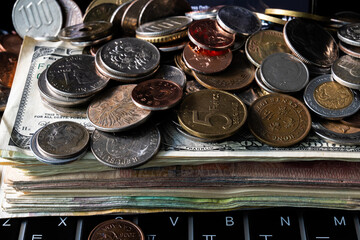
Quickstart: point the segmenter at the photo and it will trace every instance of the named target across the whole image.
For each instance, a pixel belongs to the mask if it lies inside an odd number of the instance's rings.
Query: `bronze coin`
[[[184,48],[183,53],[183,59],[185,63],[191,70],[204,74],[212,74],[220,72],[226,69],[231,63],[233,56],[231,50],[227,49],[225,53],[221,55],[209,56],[211,55],[201,54],[197,52],[191,47],[191,43],[190,43]]]
[[[181,53],[174,55],[174,61],[177,67],[184,71],[186,74],[192,77],[193,76],[192,73],[191,69],[188,68],[184,62],[183,59],[182,53]]]
[[[13,79],[15,74],[17,63],[18,58],[16,54],[7,52],[0,52],[0,65],[2,68],[0,72],[0,84],[6,87],[9,87],[9,89],[12,85]]]
[[[144,234],[140,228],[140,227],[133,223],[127,220],[121,219],[112,219],[103,222],[99,224],[91,231],[89,235],[88,240],[114,239],[140,240],[144,240],[145,238]]]
[[[303,103],[297,99],[288,95],[282,94],[268,94],[254,101],[250,108],[248,122],[250,130],[257,139],[271,146],[280,147],[285,147],[293,145],[301,141],[307,136],[311,128],[311,117],[309,111]]]
[[[181,99],[183,95],[183,89],[176,83],[169,80],[161,79],[152,79],[140,83],[133,89],[131,97],[133,101],[138,107],[150,110],[163,110],[168,109],[176,105]]]
[[[348,117],[346,117],[340,120],[342,123],[350,126],[360,128],[360,113],[359,111],[354,114]]]
[[[17,55],[18,56],[20,52],[20,50],[22,43],[23,40],[22,39],[18,34],[9,34],[1,36],[0,41],[0,51],[2,51],[12,53]]]

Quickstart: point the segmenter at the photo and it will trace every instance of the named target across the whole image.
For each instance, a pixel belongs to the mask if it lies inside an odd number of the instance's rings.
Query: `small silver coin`
[[[360,58],[360,47],[350,45],[340,41],[339,44],[340,51],[341,50],[345,53],[351,56],[356,58]]]
[[[260,67],[258,67],[255,72],[255,81],[261,89],[265,90],[267,92],[272,93],[276,93],[276,92],[266,86],[263,81],[260,73]]]
[[[84,97],[92,95],[101,90],[107,85],[109,79],[99,75],[96,73],[95,64],[95,59],[93,56],[85,55],[74,55],[70,56],[67,56],[60,59],[51,64],[46,73],[46,77],[49,89],[59,95],[67,97]]]
[[[346,87],[339,84],[333,80],[330,74],[326,74],[317,77],[311,80],[305,89],[303,98],[306,105],[315,113],[321,117],[328,119],[340,119],[355,114],[360,108],[360,97],[358,92]]]
[[[336,60],[332,66],[331,68],[331,72],[333,79],[343,85],[353,89],[360,89],[360,60],[359,58],[355,58],[349,55],[343,55],[343,56]]]
[[[63,28],[60,32],[58,36],[60,40],[65,41],[75,41],[79,42],[90,41],[105,37],[111,34],[112,26],[112,24],[108,22],[102,21],[91,21],[93,22],[82,23]]]
[[[57,0],[62,10],[63,16],[63,26],[66,27],[71,26],[82,23],[83,15],[81,10],[79,6],[72,0]]]
[[[153,78],[158,79],[164,79],[172,81],[176,83],[183,88],[185,88],[186,84],[186,76],[184,72],[178,68],[170,65],[161,65],[153,77]]]
[[[111,35],[107,36],[106,36],[102,38],[90,41],[81,42],[71,41],[70,43],[75,46],[80,47],[85,47],[89,46],[98,45],[102,44],[111,40],[113,36]]]
[[[83,21],[84,23],[94,21],[105,21],[109,22],[112,15],[115,10],[117,9],[118,5],[111,3],[103,3],[94,7],[84,14]]]
[[[24,38],[25,35],[38,39],[38,38],[45,39],[50,38],[48,39],[56,38],[58,34],[62,27],[63,19],[61,9],[58,3],[54,0],[17,0],[14,5],[12,11],[12,20],[14,27],[16,31],[20,37]]]
[[[245,8],[238,6],[224,6],[218,10],[216,19],[218,23],[222,28],[231,33],[236,33],[242,35],[248,36],[260,30],[261,28],[261,22],[259,18],[251,11]]]
[[[113,168],[132,168],[143,164],[150,160],[158,151],[160,146],[161,140],[160,132],[156,126],[143,126],[130,131],[121,133],[108,133],[95,130],[92,136],[90,146],[91,146],[91,150],[97,160],[106,165]]]
[[[308,84],[309,80],[309,73],[307,68],[305,64],[296,57],[288,53],[274,53],[264,59],[260,67],[260,73],[264,84],[269,88],[274,91],[282,93],[286,93],[297,92],[303,89]]]
[[[350,24],[347,24],[343,26],[337,31],[337,35],[340,40],[348,44],[353,46],[360,47],[360,23],[354,23]]]
[[[136,29],[136,35],[139,36],[151,37],[155,36],[159,36],[170,35],[170,34],[184,30],[193,22],[192,18],[184,16],[173,16],[171,17],[165,18],[154,21],[148,22],[141,25]]]

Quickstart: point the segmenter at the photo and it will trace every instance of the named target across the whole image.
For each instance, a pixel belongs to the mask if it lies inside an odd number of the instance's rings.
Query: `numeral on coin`
[[[46,0],[41,0],[35,4],[31,2],[25,6],[23,4],[18,10],[23,18],[25,23],[27,27],[26,32],[30,31],[33,28],[39,29],[42,25],[50,25],[53,21],[53,17],[48,4]]]

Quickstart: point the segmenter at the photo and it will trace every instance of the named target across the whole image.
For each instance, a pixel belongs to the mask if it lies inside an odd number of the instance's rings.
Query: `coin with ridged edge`
[[[355,89],[360,89],[360,60],[359,58],[355,58],[349,55],[343,55],[343,56],[337,59],[331,67],[331,74],[334,80],[343,85],[350,88]]]
[[[147,37],[156,36],[162,36],[171,34],[185,29],[192,23],[192,19],[188,17],[184,16],[173,16],[171,17],[165,18],[145,23],[139,26],[136,30],[136,35],[139,36],[149,36]]]
[[[337,35],[340,40],[350,45],[360,47],[360,23],[353,23],[351,24],[347,24],[343,26],[337,31]]]

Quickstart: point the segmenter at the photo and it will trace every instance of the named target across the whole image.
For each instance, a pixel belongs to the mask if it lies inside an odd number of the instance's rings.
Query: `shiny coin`
[[[235,33],[247,36],[252,34],[260,30],[261,26],[261,21],[254,13],[247,9],[239,6],[225,6],[218,10],[217,17],[217,21],[222,28],[231,33]]]
[[[87,129],[83,126],[77,123],[69,121],[59,121],[47,125],[40,130],[37,137],[37,142],[39,151],[45,155],[54,158],[58,158],[62,159],[69,158],[79,155],[81,153],[87,148],[89,140],[89,134]]]
[[[309,64],[305,64],[307,67],[309,71],[310,76],[311,75],[315,75],[318,76],[316,75],[330,74],[331,72],[331,67],[320,67],[313,65]]]
[[[360,23],[354,23],[352,24],[347,24],[342,27],[337,31],[337,35],[340,40],[350,45],[360,47]]]
[[[231,34],[225,31],[217,24],[216,20],[212,19],[205,19],[201,20],[195,21],[189,26],[188,33],[189,39],[196,45],[202,48],[212,50],[219,50],[229,48],[234,44],[235,38],[235,34]]]
[[[162,36],[171,34],[180,31],[184,30],[191,24],[192,20],[191,18],[184,16],[174,16],[166,18],[165,18],[154,21],[148,22],[141,25],[136,29],[136,35],[139,36]]]
[[[136,37],[140,39],[144,40],[151,43],[158,43],[158,44],[171,42],[183,39],[187,36],[187,30],[183,30],[183,31],[176,32],[168,35],[158,36],[143,36],[137,35]]]
[[[5,109],[7,102],[10,92],[10,88],[7,88],[0,85],[0,112],[3,112]]]
[[[237,96],[247,105],[250,106],[254,101],[262,96],[269,94],[264,92],[257,84],[251,84],[250,87],[245,90],[237,92],[234,94]]]
[[[186,82],[186,76],[184,72],[178,68],[170,65],[161,65],[153,77],[155,79],[164,79],[172,81],[178,84],[181,88],[185,88]]]
[[[83,20],[84,23],[88,22],[97,21],[105,21],[109,22],[112,15],[115,10],[117,9],[118,5],[111,3],[102,3],[104,4],[100,4],[92,8],[92,9],[85,13]]]
[[[99,45],[109,41],[112,39],[112,35],[110,35],[108,36],[94,40],[81,42],[73,41],[69,42],[73,45],[79,47],[86,47],[88,46]]]
[[[89,96],[103,89],[108,83],[109,79],[99,75],[96,72],[95,65],[95,61],[94,57],[87,55],[72,55],[60,59],[51,64],[47,71],[46,76],[47,81],[49,89],[59,95],[67,97],[84,97]]]
[[[58,3],[54,0],[17,0],[13,6],[12,15],[12,20],[14,27],[16,31],[23,39],[25,35],[35,38],[46,39],[51,39],[55,38],[58,34],[62,26],[63,20],[61,9]]]
[[[292,53],[285,42],[284,38],[283,33],[278,31],[272,30],[263,30],[255,33],[248,37],[245,44],[245,49],[246,55],[251,62],[257,67],[259,67],[263,60],[267,57],[274,53],[282,52],[287,53]]]
[[[275,17],[265,14],[257,12],[254,12],[259,19],[264,21],[277,24],[281,25],[285,25],[287,21],[284,20],[279,18]]]
[[[226,5],[219,5],[212,7],[208,8],[205,10],[194,11],[186,12],[185,15],[190,17],[195,20],[208,19],[216,19],[216,16],[219,9],[225,6]]]
[[[237,90],[242,89],[250,85],[254,78],[255,73],[255,69],[253,65],[249,62],[243,52],[238,51],[233,53],[233,59],[229,67],[222,72],[210,75],[201,74],[196,72],[193,72],[194,77],[199,83],[205,87],[210,89],[229,90]]]
[[[163,110],[168,109],[176,105],[181,99],[183,95],[183,89],[177,84],[171,81],[163,79],[150,79],[152,80],[147,80],[140,83],[133,89],[131,97],[134,103],[139,107],[144,109],[153,110]]]
[[[125,10],[123,14],[123,17],[121,22],[121,26],[125,35],[128,36],[132,37],[135,35],[135,31],[136,29],[139,25],[139,18],[141,11],[144,7],[149,1],[147,0],[133,0]]]
[[[20,49],[23,41],[19,35],[17,34],[8,34],[0,36],[0,51],[2,51],[15,54],[18,56],[20,52]]]
[[[148,125],[136,128],[131,131],[119,133],[108,133],[96,130],[92,135],[90,146],[91,146],[91,150],[97,160],[110,167],[117,168],[129,168],[138,166],[143,164],[150,160],[158,151],[160,146],[161,140],[160,132],[157,127]]]
[[[126,130],[138,126],[146,121],[150,117],[151,111],[140,108],[136,106],[133,102],[131,98],[131,94],[136,85],[134,83],[129,85],[122,85],[109,89],[100,95],[95,98],[90,104],[87,111],[87,116],[90,121],[96,129],[107,132],[116,132]]]
[[[340,41],[339,44],[340,51],[341,50],[345,53],[351,56],[356,58],[360,58],[360,47],[350,45]]]
[[[344,55],[335,61],[331,68],[331,74],[335,81],[336,81],[342,85],[354,89],[360,89],[360,59],[347,55]]]
[[[10,88],[12,85],[16,69],[17,63],[18,58],[16,54],[7,52],[0,52],[0,64],[1,68],[0,75],[0,85]]]
[[[82,23],[83,15],[81,10],[79,6],[72,0],[58,0],[59,5],[62,10],[63,16],[63,25],[64,27],[71,26]]]
[[[60,32],[58,36],[60,40],[65,41],[77,41],[79,42],[90,41],[105,37],[111,34],[112,24],[108,22],[102,21],[94,21],[92,22],[82,23],[67,27],[63,28]]]
[[[261,77],[265,85],[273,91],[286,93],[287,92],[297,92],[301,90],[306,86],[309,81],[309,73],[305,64],[296,57],[288,53],[274,53],[264,59],[260,67],[260,71]]]
[[[355,114],[360,108],[359,95],[357,91],[354,91],[332,80],[331,75],[328,74],[317,77],[311,80],[305,89],[304,94],[304,100],[307,106],[314,112],[320,116],[324,118],[331,119],[339,119]]]
[[[285,147],[293,145],[304,139],[308,134],[311,128],[311,117],[309,112],[305,105],[297,99],[288,95],[282,94],[269,94],[257,99],[250,107],[248,121],[250,130],[257,139],[271,146],[280,147]]]
[[[247,110],[245,104],[236,96],[227,92],[218,90],[210,90],[206,89],[195,92],[188,95],[184,98],[179,108],[178,117],[179,122],[186,131],[195,136],[203,138],[218,139],[222,139],[230,136],[237,132],[245,122],[247,117]]]
[[[332,36],[325,30],[320,26],[313,22],[300,19],[293,19],[287,22],[283,30],[285,42],[294,53],[299,58],[306,63],[314,65],[320,67],[330,67],[339,55],[338,45]]]
[[[330,22],[330,20],[328,17],[312,14],[304,12],[289,10],[282,9],[266,8],[265,10],[265,14],[273,15],[288,16],[298,18],[302,18],[325,22]]]
[[[269,93],[276,93],[276,91],[271,90],[273,89],[268,88],[266,84],[264,83],[262,78],[261,75],[260,71],[260,67],[258,67],[255,72],[255,80],[258,86],[263,90]]]
[[[187,44],[188,44],[189,40],[187,39],[180,39],[178,40],[172,41],[168,43],[162,43],[156,44],[157,48],[162,52],[172,52],[184,49]]]

